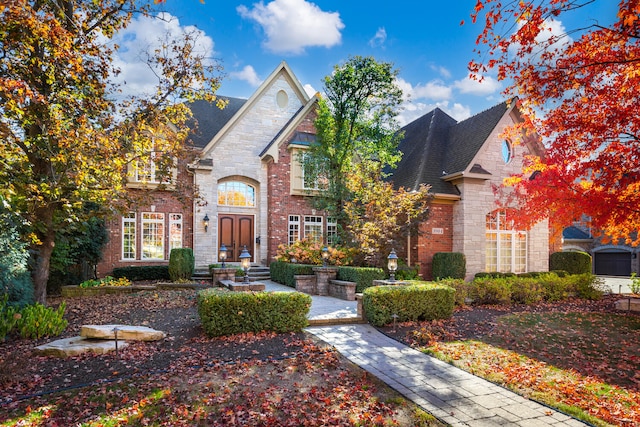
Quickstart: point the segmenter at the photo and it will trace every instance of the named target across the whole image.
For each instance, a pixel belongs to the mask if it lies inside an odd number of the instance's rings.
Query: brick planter
[[[311,295],[317,295],[316,282],[316,275],[295,275],[295,288],[297,291]]]

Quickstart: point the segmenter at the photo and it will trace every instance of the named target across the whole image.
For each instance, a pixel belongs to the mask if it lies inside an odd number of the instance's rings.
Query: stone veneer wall
[[[213,160],[213,171],[196,171],[196,181],[205,206],[195,206],[196,220],[208,214],[210,221],[209,232],[205,233],[203,227],[196,221],[194,244],[194,251],[196,259],[196,266],[205,266],[218,260],[217,220],[219,212],[246,214],[255,215],[255,237],[260,236],[263,243],[255,245],[252,261],[262,263],[267,261],[267,246],[264,242],[267,238],[268,186],[267,165],[262,162],[259,155],[298,110],[302,105],[302,101],[293,89],[292,83],[282,74],[276,78],[271,86],[266,88],[246,113],[227,134],[222,137],[210,151],[202,155]],[[217,182],[226,179],[241,181],[256,186],[256,208],[217,207]],[[289,102],[285,108],[278,107],[276,95],[281,89],[287,93]]]
[[[520,171],[524,155],[527,151],[526,146],[515,146],[513,150],[513,157],[509,163],[505,164],[502,157],[502,139],[500,135],[504,128],[514,122],[508,115],[498,125],[478,154],[470,166],[477,163],[492,174],[488,181],[468,178],[455,182],[461,193],[461,200],[453,206],[453,251],[465,253],[467,264],[467,279],[472,278],[474,274],[485,270],[486,215],[497,208],[496,199],[492,187],[501,185],[503,178]],[[532,228],[528,233],[528,271],[548,271],[549,237],[548,221],[544,220]]]

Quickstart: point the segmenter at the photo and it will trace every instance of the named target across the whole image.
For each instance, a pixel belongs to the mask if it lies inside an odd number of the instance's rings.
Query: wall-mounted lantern
[[[205,231],[206,232],[208,231],[209,221],[208,213],[207,215],[206,213],[203,219],[203,223]]]
[[[247,249],[246,245],[245,245],[239,257],[241,265],[241,267],[244,271],[244,283],[249,283],[248,272],[250,268],[250,264],[251,256]]]
[[[227,258],[227,249],[224,243],[223,243],[220,248],[219,251],[219,258],[222,263],[222,268],[225,268],[225,262]]]
[[[397,270],[398,264],[398,258],[395,249],[392,249],[388,257],[388,269],[390,274],[390,278],[389,281],[394,282],[395,280],[395,271]]]

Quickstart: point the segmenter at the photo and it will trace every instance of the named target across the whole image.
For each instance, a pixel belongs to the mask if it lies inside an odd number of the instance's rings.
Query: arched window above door
[[[218,184],[218,205],[225,206],[255,207],[255,187],[245,183],[237,181],[227,181]]]

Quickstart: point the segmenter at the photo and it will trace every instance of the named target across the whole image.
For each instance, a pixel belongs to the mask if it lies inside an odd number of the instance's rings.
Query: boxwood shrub
[[[454,307],[455,290],[448,286],[436,283],[424,282],[414,282],[407,285],[376,286],[365,289],[363,293],[363,307],[367,321],[376,326],[382,326],[393,322],[395,313],[397,322],[442,319],[451,317]]]
[[[386,278],[386,275],[384,270],[380,268],[362,267],[352,267],[344,266],[338,268],[337,279],[356,283],[356,292],[359,293],[363,292],[366,288],[371,287],[374,280],[382,280]]]
[[[210,336],[230,335],[248,332],[273,331],[279,333],[299,331],[308,325],[307,317],[312,301],[311,296],[297,292],[234,292],[215,288],[211,288],[198,292],[198,311],[205,333]]]
[[[549,264],[550,270],[564,270],[571,274],[583,274],[592,272],[592,258],[587,252],[569,251],[567,252],[556,252],[551,254],[549,258]]]
[[[272,281],[294,288],[295,288],[295,275],[313,275],[313,267],[318,267],[314,265],[291,263],[280,261],[274,261],[270,263],[270,276]]]
[[[460,279],[464,279],[466,275],[466,259],[464,253],[454,252],[439,252],[434,254],[432,262],[432,275],[435,280],[447,278]]]
[[[141,266],[121,267],[113,269],[112,276],[117,279],[124,277],[131,281],[148,280],[170,280],[168,265],[163,265],[161,266]]]

